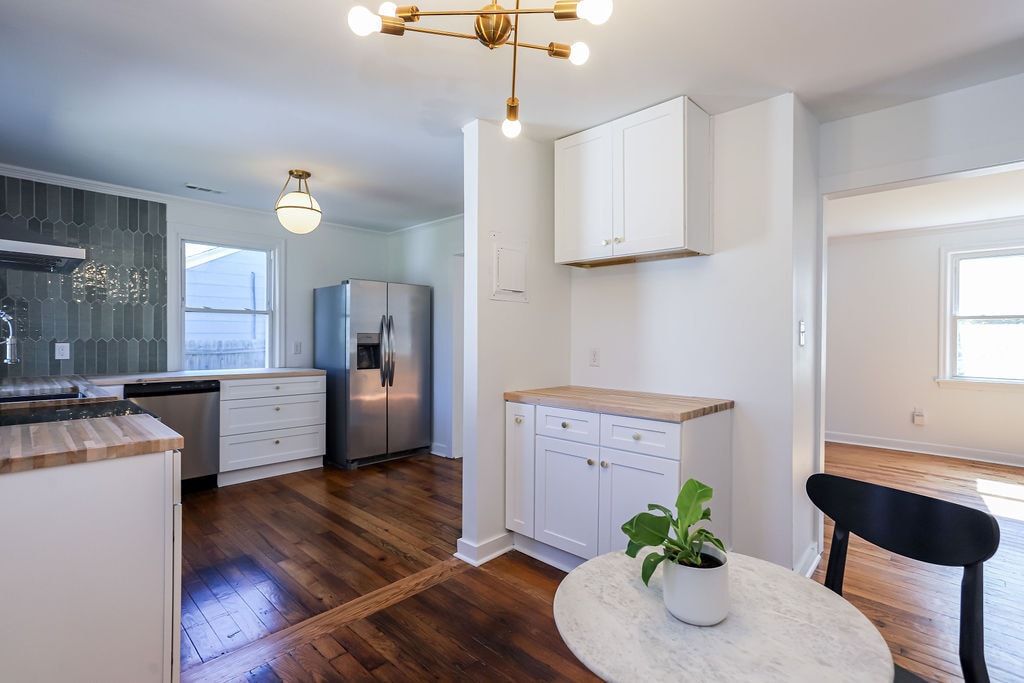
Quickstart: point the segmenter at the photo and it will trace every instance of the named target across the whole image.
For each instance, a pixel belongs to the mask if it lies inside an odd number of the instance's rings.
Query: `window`
[[[187,241],[182,241],[183,287],[183,369],[219,369],[268,367],[273,356],[272,349],[274,275],[272,250],[241,248]]]
[[[948,265],[949,281],[947,320],[947,378],[1004,381],[1024,381],[1024,246],[980,251],[950,252]]]

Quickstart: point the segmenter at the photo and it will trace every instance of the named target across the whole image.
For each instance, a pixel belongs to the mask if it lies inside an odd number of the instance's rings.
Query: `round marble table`
[[[854,606],[816,582],[773,563],[735,553],[729,555],[730,613],[722,623],[708,627],[691,626],[672,617],[662,603],[662,569],[657,569],[648,587],[641,582],[640,559],[632,559],[620,551],[593,558],[570,572],[561,583],[554,598],[554,619],[564,642],[585,666],[607,681],[665,680],[685,674],[685,681],[713,681],[860,682],[892,682],[894,671],[891,653],[880,633]]]

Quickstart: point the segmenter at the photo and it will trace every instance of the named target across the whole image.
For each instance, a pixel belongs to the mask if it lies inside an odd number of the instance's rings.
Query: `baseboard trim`
[[[513,549],[513,536],[511,532],[507,532],[478,544],[473,543],[463,537],[457,540],[457,551],[453,556],[473,566],[478,567],[491,560],[504,554]]]
[[[219,487],[248,482],[264,478],[313,469],[321,468],[325,465],[323,455],[312,457],[224,472],[217,474],[217,483]]]
[[[818,549],[817,544],[810,544],[805,550],[794,570],[810,578],[816,570],[821,560],[821,554]]]
[[[854,445],[910,452],[1014,466],[1024,466],[1024,453],[1015,453],[991,450],[970,448],[925,442],[903,440],[827,431],[825,435],[825,441]]]
[[[583,563],[585,559],[571,554],[517,533],[513,535],[515,550],[563,571],[568,572]]]
[[[438,442],[432,442],[430,448],[431,454],[451,459],[453,457],[447,444],[445,444]]]

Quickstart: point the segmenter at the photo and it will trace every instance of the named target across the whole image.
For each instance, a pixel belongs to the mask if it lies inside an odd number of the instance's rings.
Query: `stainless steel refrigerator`
[[[351,469],[363,465],[400,456],[429,446],[431,442],[432,410],[431,341],[431,288],[426,286],[353,279],[349,279],[338,285],[314,289],[315,327],[314,366],[327,371],[327,463]]]

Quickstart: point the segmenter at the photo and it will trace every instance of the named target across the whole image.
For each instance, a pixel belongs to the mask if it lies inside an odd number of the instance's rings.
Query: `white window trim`
[[[270,295],[272,309],[269,324],[270,332],[268,356],[268,368],[285,367],[284,319],[286,315],[282,307],[285,300],[285,282],[286,242],[282,239],[224,230],[213,231],[195,226],[177,226],[173,229],[169,224],[169,246],[174,239],[174,249],[168,249],[168,273],[175,272],[176,292],[168,291],[167,331],[168,349],[168,370],[179,370],[183,367],[184,321],[184,298],[185,292],[183,252],[185,242],[193,242],[238,248],[264,250],[270,253],[273,282]]]
[[[980,391],[992,389],[1004,391],[1024,391],[1024,380],[960,377],[955,375],[955,360],[953,356],[956,344],[953,321],[956,302],[956,270],[953,266],[954,261],[967,257],[979,257],[987,255],[1024,254],[1024,248],[1019,239],[983,243],[970,247],[943,247],[940,251],[940,308],[938,337],[940,342],[938,371],[935,381],[941,388],[950,388]]]

